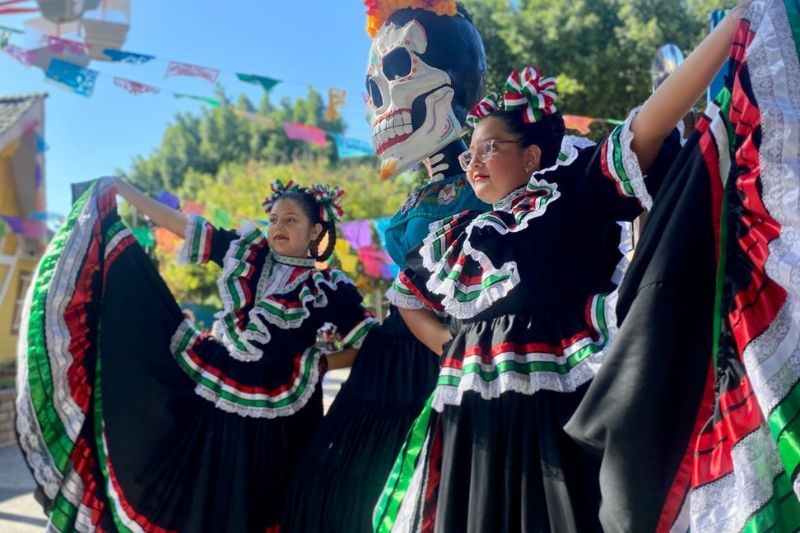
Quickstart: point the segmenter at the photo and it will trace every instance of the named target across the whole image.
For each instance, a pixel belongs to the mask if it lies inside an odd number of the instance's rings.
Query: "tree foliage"
[[[676,43],[687,55],[708,31],[707,15],[714,9],[733,6],[738,2],[727,0],[523,0],[515,4],[507,0],[464,0],[484,40],[489,64],[487,89],[500,89],[511,69],[521,69],[530,64],[536,65],[547,75],[555,75],[558,79],[561,109],[566,113],[604,118],[624,118],[630,110],[644,101],[651,91],[650,66],[656,52],[663,44]]]

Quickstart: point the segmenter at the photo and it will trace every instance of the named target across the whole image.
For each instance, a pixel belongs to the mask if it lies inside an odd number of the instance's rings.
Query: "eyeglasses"
[[[519,141],[511,140],[504,140],[488,139],[478,144],[475,156],[480,163],[485,163],[492,159],[496,153],[495,144],[502,144],[506,143],[513,144],[519,144]],[[472,151],[468,150],[459,155],[458,158],[462,170],[467,171],[473,160]]]

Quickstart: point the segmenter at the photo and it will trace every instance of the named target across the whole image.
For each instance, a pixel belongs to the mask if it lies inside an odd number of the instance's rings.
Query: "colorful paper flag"
[[[283,124],[284,130],[288,138],[294,140],[299,140],[308,142],[322,146],[326,146],[327,142],[326,133],[319,128],[312,126],[289,122]]]
[[[180,199],[176,196],[166,191],[161,190],[156,199],[159,202],[173,209],[178,209],[180,205]]]
[[[385,264],[381,265],[381,277],[386,280],[392,280],[396,278],[399,271],[399,267],[395,264]]]
[[[382,266],[388,264],[389,260],[385,252],[375,249],[371,246],[358,249],[359,258],[363,265],[365,274],[372,277],[378,278],[382,278]]]
[[[49,148],[43,136],[37,134],[35,138],[37,153],[42,153],[46,152]]]
[[[29,212],[28,218],[35,221],[45,222],[50,221],[63,221],[65,217],[62,215],[55,213],[40,211],[35,212]]]
[[[210,220],[215,226],[223,228],[230,228],[234,226],[233,221],[225,210],[221,208],[217,207],[212,212],[210,216]]]
[[[174,253],[179,243],[179,238],[174,234],[168,230],[162,227],[158,227],[154,230],[156,242],[158,247],[167,253]]]
[[[354,274],[357,272],[358,256],[352,253],[351,249],[347,241],[341,240],[337,240],[334,247],[336,255],[339,260],[343,271],[347,272],[349,274]]]
[[[48,47],[51,52],[62,55],[67,54],[81,57],[88,55],[88,48],[86,44],[82,42],[62,38],[48,35],[43,35],[41,40],[42,44]]]
[[[336,145],[338,155],[340,159],[359,157],[371,156],[375,154],[374,146],[370,142],[358,139],[345,137],[339,134],[334,134],[333,138]]]
[[[212,107],[217,107],[221,104],[218,100],[211,98],[181,93],[173,93],[176,99],[189,99],[202,102],[207,104]]]
[[[168,78],[176,76],[195,77],[203,79],[211,83],[216,82],[220,72],[218,69],[211,68],[199,65],[171,61],[168,65],[167,71],[165,77]]]
[[[10,33],[15,34],[24,35],[25,31],[14,28],[1,25],[0,26],[0,30]]]
[[[32,66],[36,59],[36,53],[32,50],[27,50],[12,44],[8,44],[2,48],[4,52],[25,66]]]
[[[134,95],[138,95],[150,93],[151,94],[159,94],[161,90],[157,87],[119,77],[114,77],[113,79],[114,85],[121,88]]]
[[[8,228],[13,233],[19,235],[23,233],[24,226],[22,218],[18,216],[6,216],[0,217],[4,220]]]
[[[133,227],[129,229],[141,246],[146,247],[154,247],[156,244],[156,240],[154,232],[150,227]]]
[[[47,234],[46,227],[42,222],[38,221],[23,219],[22,222],[22,230],[21,234],[25,237],[33,239],[45,238]]]
[[[81,67],[72,63],[56,58],[52,58],[46,73],[46,77],[70,88],[77,94],[87,97],[92,95],[97,77],[99,73],[93,70]]]
[[[586,134],[590,133],[590,125],[596,120],[590,117],[571,115],[563,115],[564,122],[567,129],[575,130],[582,134]]]
[[[39,121],[34,119],[29,121],[24,124],[22,130],[22,134],[25,135],[36,131],[40,124]]]
[[[236,75],[240,81],[261,86],[266,92],[270,91],[281,81],[278,80],[262,76],[252,74],[236,73]]]
[[[386,233],[393,217],[384,217],[373,220],[373,222],[376,232],[378,235],[380,244],[383,249],[387,249],[386,242]]]
[[[332,122],[339,119],[341,117],[340,108],[346,103],[346,90],[331,88],[329,91],[328,107],[327,108],[325,117],[327,121]]]
[[[205,208],[197,203],[188,200],[184,200],[182,207],[182,212],[185,214],[189,214],[191,213],[196,215],[201,216],[205,214]]]
[[[353,249],[358,250],[362,248],[371,246],[372,242],[371,229],[369,220],[358,220],[344,223],[340,225],[342,234]]]
[[[103,54],[107,56],[113,62],[118,62],[130,64],[143,64],[155,59],[155,56],[148,55],[128,52],[109,48],[103,50]]]

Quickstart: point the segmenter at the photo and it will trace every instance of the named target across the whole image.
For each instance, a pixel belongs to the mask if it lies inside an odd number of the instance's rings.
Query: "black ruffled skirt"
[[[354,533],[371,531],[372,515],[392,466],[412,423],[419,413],[435,385],[439,369],[439,358],[413,337],[396,311],[386,319],[381,326],[372,330],[361,348],[347,381],[343,386],[297,467],[291,481],[281,532],[339,532]]]
[[[25,327],[21,333],[17,427],[21,444],[54,530],[261,532],[278,525],[292,468],[322,419],[321,387],[315,382],[305,404],[290,416],[259,418],[222,409],[197,393],[198,381],[217,371],[226,358],[233,373],[219,376],[218,393],[236,395],[270,372],[268,367],[231,360],[222,345],[192,329],[154,266],[117,215],[113,190],[101,182],[81,199],[47,251],[37,271],[25,307]],[[191,357],[182,358],[174,349],[179,330],[192,336]],[[249,364],[249,376],[240,366]]]

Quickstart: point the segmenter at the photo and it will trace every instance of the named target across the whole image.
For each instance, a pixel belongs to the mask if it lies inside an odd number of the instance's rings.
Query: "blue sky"
[[[244,92],[257,104],[262,90],[236,80],[234,72],[254,73],[287,81],[272,90],[273,103],[285,96],[304,96],[309,85],[317,87],[327,101],[327,89],[333,87],[347,90],[347,103],[343,111],[350,137],[370,139],[363,106],[364,72],[370,41],[364,30],[365,22],[364,8],[360,0],[307,0],[303,2],[264,0],[189,1],[131,0],[131,24],[124,50],[153,55],[161,60],[144,65],[117,65],[93,61],[90,67],[102,72],[91,98],[78,96],[48,81],[40,69],[26,67],[0,52],[0,95],[47,91],[45,118],[47,199],[49,211],[64,214],[69,209],[70,183],[113,174],[117,168],[127,169],[134,155],[146,155],[160,143],[163,131],[177,112],[199,112],[203,104],[174,98],[171,94],[132,96],[113,85],[112,74],[159,86],[164,90],[212,96],[215,88],[205,80],[164,78],[168,60],[188,62],[221,69],[220,82],[232,100]],[[0,25],[23,29],[26,16],[0,16]],[[12,39],[12,44],[32,48],[37,36],[29,34]]]

